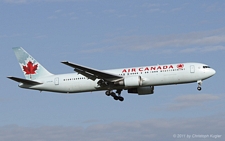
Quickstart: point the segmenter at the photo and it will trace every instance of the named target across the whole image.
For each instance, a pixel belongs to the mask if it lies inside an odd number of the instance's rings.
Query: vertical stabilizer
[[[13,49],[18,60],[20,66],[24,74],[26,79],[30,80],[34,80],[39,78],[48,76],[52,75],[54,74],[52,74],[48,71],[38,62],[29,54],[21,47],[14,47]]]

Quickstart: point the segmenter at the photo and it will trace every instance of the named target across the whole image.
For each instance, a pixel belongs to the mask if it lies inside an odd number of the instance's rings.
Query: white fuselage
[[[204,80],[210,77],[215,74],[216,71],[204,64],[198,63],[177,63],[179,64],[158,65],[152,66],[138,67],[119,69],[107,70],[103,70],[103,72],[119,75],[125,78],[139,76],[142,78],[142,83],[138,86],[133,86],[135,87],[154,86],[165,85],[176,84],[189,83],[196,82],[200,80]],[[43,91],[47,91],[65,93],[75,93],[93,91],[103,90],[107,90],[110,88],[103,88],[99,87],[97,83],[99,79],[94,80],[94,81],[80,74],[76,73],[72,73],[68,74],[53,75],[35,80],[44,84],[32,86],[26,85],[21,83],[19,86],[23,88],[33,89]],[[133,87],[122,85],[118,85],[113,87],[113,89],[128,89]]]

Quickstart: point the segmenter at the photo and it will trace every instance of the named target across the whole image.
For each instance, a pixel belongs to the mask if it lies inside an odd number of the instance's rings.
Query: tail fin
[[[21,68],[24,73],[26,79],[29,80],[34,80],[39,78],[48,76],[52,75],[54,74],[52,74],[48,71],[39,63],[29,54],[21,47],[17,47],[13,48],[13,49],[18,60],[19,64]]]

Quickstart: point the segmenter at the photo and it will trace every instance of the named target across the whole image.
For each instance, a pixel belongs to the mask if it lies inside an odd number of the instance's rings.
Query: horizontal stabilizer
[[[34,81],[25,79],[14,77],[6,77],[17,82],[30,85],[35,85],[44,84],[36,81]]]

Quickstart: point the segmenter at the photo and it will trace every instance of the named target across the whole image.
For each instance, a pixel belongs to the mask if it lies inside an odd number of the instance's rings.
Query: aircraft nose
[[[214,75],[216,72],[214,69],[211,69],[211,75]]]

